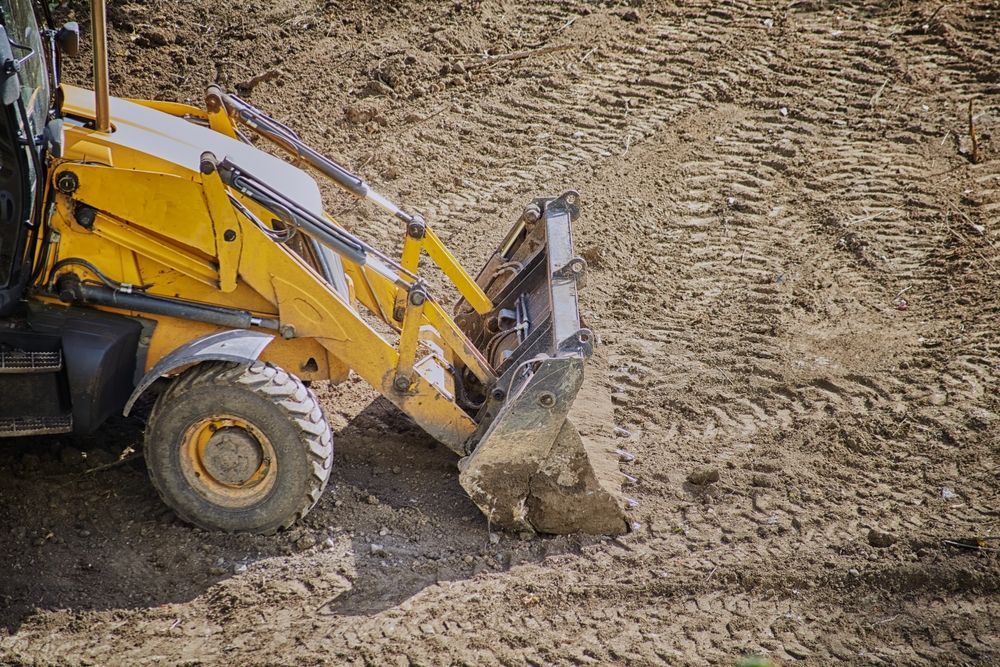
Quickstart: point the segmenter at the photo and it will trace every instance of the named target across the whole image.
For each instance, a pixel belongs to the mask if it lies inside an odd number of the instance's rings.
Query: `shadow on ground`
[[[147,477],[141,454],[121,463],[118,459],[130,446],[141,453],[142,423],[140,419],[115,421],[88,438],[42,438],[0,441],[0,540],[6,572],[0,583],[0,626],[13,633],[36,610],[64,609],[70,611],[147,608],[194,599],[218,583],[266,568],[271,578],[302,582],[307,591],[316,569],[344,572],[344,590],[322,606],[325,613],[353,615],[373,613],[394,606],[438,581],[460,579],[578,548],[575,538],[521,539],[516,535],[491,536],[485,520],[458,485],[456,459],[383,399],[376,399],[335,434],[335,466],[330,486],[315,509],[299,526],[273,537],[208,533],[181,522],[161,502]],[[246,595],[266,595],[248,584]]]

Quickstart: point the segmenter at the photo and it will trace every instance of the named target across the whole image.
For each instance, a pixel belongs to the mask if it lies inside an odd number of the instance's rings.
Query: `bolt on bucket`
[[[612,414],[609,394],[596,375],[584,371],[594,352],[594,334],[581,324],[576,293],[586,274],[586,261],[573,254],[571,225],[578,215],[578,194],[569,192],[556,199],[535,199],[476,279],[496,307],[482,316],[460,302],[456,321],[497,370],[498,380],[492,388],[482,388],[476,416],[479,427],[467,445],[468,454],[460,463],[460,483],[492,523],[510,529],[554,533],[620,534],[628,530],[620,488],[622,476],[611,444]]]

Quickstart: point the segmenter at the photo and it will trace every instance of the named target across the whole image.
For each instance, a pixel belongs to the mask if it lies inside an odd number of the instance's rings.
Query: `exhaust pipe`
[[[109,105],[109,77],[106,8],[104,0],[91,0],[93,51],[95,103],[95,128],[100,132],[110,132],[111,128]]]

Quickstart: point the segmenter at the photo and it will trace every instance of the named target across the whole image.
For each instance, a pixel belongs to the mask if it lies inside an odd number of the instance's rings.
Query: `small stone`
[[[720,473],[718,469],[713,467],[701,467],[693,471],[688,475],[687,480],[690,483],[697,486],[702,486],[714,483],[720,481]]]
[[[773,488],[775,485],[774,480],[769,476],[762,474],[753,474],[751,481],[751,485],[755,487],[764,488]]]
[[[896,541],[896,537],[888,533],[875,529],[871,529],[868,534],[868,540],[869,544],[877,548],[887,548],[893,545]]]
[[[387,527],[382,527],[379,531],[379,535],[381,536],[385,536],[389,535],[390,531]]]
[[[366,502],[371,505],[379,505],[380,503],[379,499],[376,496],[372,495],[368,495],[366,499]]]
[[[497,533],[490,533],[489,538],[489,540],[491,544],[495,544],[499,543],[500,539],[500,535]]]
[[[419,626],[422,633],[429,635],[435,634],[435,631],[432,625],[428,623]]]
[[[779,110],[779,114],[783,117],[787,117],[789,113],[789,110],[785,107],[781,107]]]
[[[78,536],[82,538],[86,538],[91,536],[91,531],[84,529],[82,529],[77,532]]]
[[[621,19],[627,22],[634,23],[639,23],[641,20],[641,16],[636,10],[632,9],[620,14]]]
[[[225,570],[221,567],[217,565],[210,567],[208,571],[210,575],[215,576],[220,576],[225,574]]]
[[[471,555],[466,555],[463,560],[466,564],[470,565],[474,563],[475,562],[475,558]]]
[[[402,471],[400,467],[395,465],[392,469],[392,473],[397,475],[401,473]]]
[[[310,533],[305,533],[300,538],[295,541],[295,545],[298,550],[303,551],[308,549],[316,545],[317,541],[316,537]]]
[[[519,538],[523,541],[529,541],[534,537],[534,533],[530,531],[523,531],[519,533]]]
[[[237,563],[233,569],[234,574],[241,574],[247,571],[247,565],[243,563]]]
[[[953,488],[949,487],[942,487],[941,494],[943,499],[948,500],[958,497],[958,495]]]
[[[852,576],[859,576],[860,574],[859,570],[855,568],[849,568],[848,573]]]
[[[372,543],[370,546],[370,551],[371,555],[376,556],[380,556],[380,557],[385,555],[385,551],[384,546],[380,544]]]

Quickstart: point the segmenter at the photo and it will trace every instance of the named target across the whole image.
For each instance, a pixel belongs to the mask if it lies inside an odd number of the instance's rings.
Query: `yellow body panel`
[[[83,125],[94,116],[90,91],[64,86],[63,111],[67,118],[64,158],[52,161],[51,180],[58,185],[67,174],[76,187],[48,188],[55,205],[49,224],[55,239],[42,275],[49,286],[59,277],[49,273],[57,261],[80,258],[96,266],[106,279],[144,287],[146,294],[241,310],[280,323],[279,333],[261,356],[306,379],[343,379],[350,368],[395,403],[437,439],[458,451],[476,428],[474,420],[455,402],[452,365],[466,366],[483,381],[494,380],[493,370],[436,301],[429,301],[410,315],[401,351],[366,322],[357,309],[359,305],[398,331],[402,323],[393,316],[401,286],[413,280],[344,259],[344,272],[356,305],[335,290],[304,258],[236,210],[229,198],[234,196],[266,225],[275,216],[229,189],[211,169],[202,174],[202,155],[209,152],[220,160],[227,157],[267,177],[285,196],[314,211],[323,211],[316,181],[296,167],[234,139],[228,116],[177,104],[111,99],[112,133],[100,133]],[[155,322],[146,361],[147,369],[181,345],[220,329],[210,324],[152,314],[104,308]],[[417,247],[408,244],[405,261],[409,270],[422,249],[441,265],[477,310],[489,309],[490,302],[432,233]],[[87,282],[100,278],[82,266],[71,264],[59,267],[58,275],[71,272]],[[181,117],[209,119],[211,128],[189,122]],[[95,209],[92,219],[80,214],[83,206]],[[431,349],[430,357],[416,358]]]

